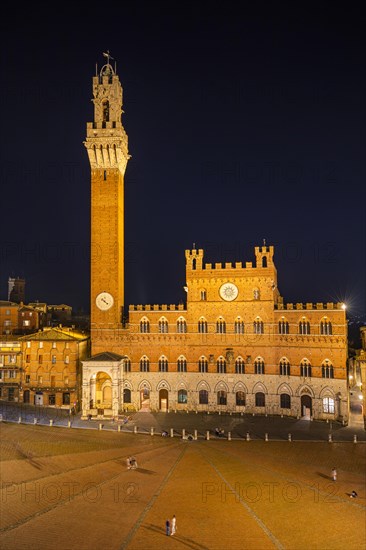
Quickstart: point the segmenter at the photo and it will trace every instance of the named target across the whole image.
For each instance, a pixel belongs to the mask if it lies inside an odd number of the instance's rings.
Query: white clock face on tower
[[[113,306],[114,302],[113,296],[110,293],[106,292],[102,292],[96,296],[96,304],[99,309],[103,311],[105,311],[109,309]]]
[[[238,295],[238,289],[235,284],[228,282],[226,283],[225,283],[221,286],[219,291],[220,297],[226,301],[232,301],[236,299]]]

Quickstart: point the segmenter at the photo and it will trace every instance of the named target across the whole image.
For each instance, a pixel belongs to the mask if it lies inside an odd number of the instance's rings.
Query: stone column
[[[87,418],[87,414],[89,413],[90,403],[90,390],[91,392],[90,383],[90,374],[88,370],[84,368],[83,372],[82,389],[82,416],[83,418]]]

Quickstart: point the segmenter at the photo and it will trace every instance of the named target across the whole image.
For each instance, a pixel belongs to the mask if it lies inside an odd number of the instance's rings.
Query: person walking
[[[171,521],[171,535],[174,535],[176,531],[176,517],[174,514],[173,517]]]
[[[167,537],[168,536],[170,535],[170,522],[168,518],[165,523],[166,533]]]
[[[335,481],[337,480],[337,471],[335,467],[333,467],[331,474],[332,472],[332,480]]]

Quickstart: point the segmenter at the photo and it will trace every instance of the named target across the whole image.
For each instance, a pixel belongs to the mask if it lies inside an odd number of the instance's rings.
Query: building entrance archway
[[[167,389],[161,389],[159,392],[159,407],[160,411],[165,412],[168,410],[169,403],[168,402],[168,393]]]
[[[310,419],[312,415],[312,398],[308,395],[302,395],[301,398],[301,416],[307,419]]]
[[[144,411],[149,412],[150,410],[150,390],[145,387],[140,390],[140,409],[143,413]]]

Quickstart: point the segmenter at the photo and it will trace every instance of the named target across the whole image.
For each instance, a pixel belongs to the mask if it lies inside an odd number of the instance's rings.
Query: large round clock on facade
[[[103,311],[105,311],[109,309],[113,306],[114,302],[113,296],[110,293],[106,292],[102,292],[96,296],[96,304],[99,309]]]
[[[236,299],[238,295],[238,289],[235,284],[228,282],[223,284],[220,288],[219,293],[222,299],[226,301],[232,301]]]

